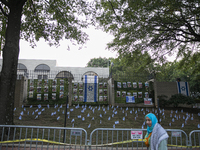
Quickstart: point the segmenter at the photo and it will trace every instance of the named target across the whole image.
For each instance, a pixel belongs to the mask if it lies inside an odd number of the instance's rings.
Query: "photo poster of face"
[[[74,83],[74,89],[77,89],[78,87],[78,83]]]
[[[42,80],[40,78],[37,83],[38,86],[42,86]]]
[[[142,98],[142,92],[138,92],[138,98]]]
[[[134,99],[135,98],[137,98],[137,92],[133,92]]]
[[[79,95],[83,95],[83,89],[79,89]]]
[[[120,97],[121,96],[121,92],[119,91],[117,91],[117,97]]]
[[[52,81],[52,86],[56,86],[57,84],[57,80],[56,79]]]
[[[59,97],[60,99],[64,97],[64,92],[60,92]]]
[[[74,95],[74,101],[78,101],[78,96],[76,95]]]
[[[52,86],[52,92],[56,92],[56,86]]]
[[[48,86],[48,80],[46,78],[44,81],[44,86]]]
[[[48,86],[45,86],[44,89],[44,93],[48,93]]]
[[[138,83],[140,90],[142,87],[142,82],[140,82]]]
[[[83,96],[79,96],[79,101],[82,102],[83,102]]]
[[[107,101],[107,96],[104,96],[104,101]]]
[[[152,98],[144,98],[144,105],[152,105],[153,103],[152,102]]]
[[[99,89],[99,95],[103,95],[103,89]]]
[[[62,84],[60,87],[60,92],[64,92],[64,86]]]
[[[29,98],[33,98],[33,91],[29,91]]]
[[[117,82],[117,88],[121,88],[121,82]]]
[[[64,80],[60,80],[60,85],[64,85]]]
[[[103,83],[101,82],[99,82],[99,88],[103,88]]]
[[[145,92],[145,98],[149,98],[149,93],[147,92]]]
[[[73,89],[73,94],[76,95],[77,93],[77,89]]]
[[[122,91],[122,97],[126,97],[126,91]]]
[[[46,92],[44,95],[44,100],[48,100],[48,94]]]
[[[104,89],[104,95],[107,95],[107,89]]]
[[[43,89],[41,87],[37,87],[37,93],[41,93],[41,89]]]
[[[135,82],[133,82],[133,88],[136,89],[137,87],[137,83]]]
[[[37,100],[41,100],[41,94],[37,94]]]
[[[127,92],[127,96],[131,96],[131,92]]]
[[[83,82],[80,82],[79,85],[79,89],[83,88]]]
[[[29,91],[33,91],[34,90],[34,86],[30,86],[29,89]]]
[[[127,87],[130,88],[131,88],[131,82],[127,82]]]
[[[123,82],[123,88],[127,88],[127,86],[126,82]]]
[[[52,93],[52,100],[56,100],[56,93]]]
[[[145,88],[148,89],[149,85],[149,83],[147,82],[145,82]]]
[[[30,79],[29,82],[29,86],[34,86],[34,79]]]
[[[107,88],[107,82],[104,82],[104,83],[103,87],[106,88]]]
[[[99,101],[103,101],[103,96],[99,96]]]

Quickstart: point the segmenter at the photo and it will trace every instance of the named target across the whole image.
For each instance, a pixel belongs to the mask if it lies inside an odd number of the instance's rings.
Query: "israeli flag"
[[[97,97],[98,99],[98,77],[96,76],[89,76],[85,75],[84,78],[84,102],[96,102],[98,101]]]
[[[188,96],[189,96],[189,87],[188,82],[177,82],[178,93]]]

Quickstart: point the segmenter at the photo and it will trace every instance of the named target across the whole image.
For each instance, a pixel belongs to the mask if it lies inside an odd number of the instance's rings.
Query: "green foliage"
[[[104,58],[98,57],[100,58],[94,58],[90,60],[87,64],[87,67],[104,67],[102,68],[106,67],[109,67],[110,65],[110,60],[113,58]]]
[[[190,105],[195,103],[194,99],[192,97],[183,95],[184,94],[174,94],[176,95],[172,95],[168,101],[168,104],[175,106],[173,107],[178,107],[179,104],[185,104]]]
[[[130,0],[126,1],[122,0],[109,1],[103,0],[98,3],[96,8],[99,8],[99,16],[96,18],[102,28],[103,27],[105,31],[112,33],[114,36],[114,40],[108,44],[108,48],[117,51],[120,55],[125,53],[129,53],[133,51],[146,51],[152,54],[155,59],[165,61],[164,55],[169,54],[170,56],[174,55],[174,51],[178,56],[185,52],[194,51],[198,50],[200,40],[199,35],[199,31],[200,25],[199,18],[200,8],[199,10],[200,2],[198,1],[192,1],[186,0],[182,1],[172,0],[163,0],[161,1],[157,0],[153,1],[141,0]],[[194,47],[190,46],[193,45]]]
[[[168,105],[168,101],[167,98],[169,98],[165,95],[160,95],[158,96],[159,102],[159,107],[163,107],[163,108]]]

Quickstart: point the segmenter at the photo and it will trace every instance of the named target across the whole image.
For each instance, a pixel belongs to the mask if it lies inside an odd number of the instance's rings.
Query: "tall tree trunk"
[[[22,11],[23,5],[21,2],[25,0],[12,0],[8,2],[9,4],[10,11],[7,24],[5,40],[5,45],[3,51],[3,62],[1,74],[0,79],[0,113],[1,115],[0,120],[0,125],[9,124],[9,125],[13,124],[13,116],[14,102],[15,88],[17,73],[17,69],[19,50],[20,31],[21,21]]]

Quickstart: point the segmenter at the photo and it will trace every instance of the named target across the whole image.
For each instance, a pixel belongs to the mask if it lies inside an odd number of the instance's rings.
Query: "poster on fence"
[[[152,105],[152,98],[144,98],[144,105]]]
[[[135,103],[135,99],[134,96],[126,96],[126,103]]]
[[[143,132],[141,131],[131,131],[131,139],[143,139]]]

